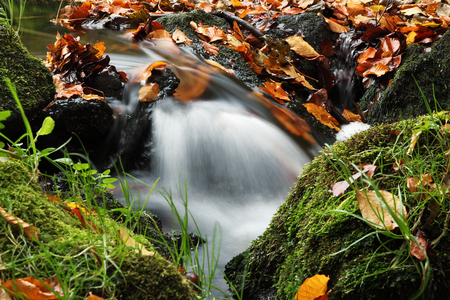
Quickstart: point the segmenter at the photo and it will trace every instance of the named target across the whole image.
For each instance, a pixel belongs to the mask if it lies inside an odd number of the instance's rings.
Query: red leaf
[[[415,237],[419,245],[418,245],[413,241],[411,239],[411,255],[412,255],[422,261],[426,259],[427,253],[426,255],[427,247],[427,241],[426,241],[424,232],[419,229],[416,234]],[[422,246],[423,250],[419,248]]]

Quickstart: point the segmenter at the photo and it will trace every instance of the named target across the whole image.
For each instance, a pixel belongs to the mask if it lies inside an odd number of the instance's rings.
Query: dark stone
[[[121,99],[123,90],[125,84],[123,79],[114,66],[109,65],[103,69],[100,73],[94,75],[88,84],[88,86],[103,92],[105,97],[113,97],[117,99]]]
[[[376,102],[372,93],[364,96],[362,100],[362,106],[366,109],[370,107],[370,102],[374,102],[368,117],[368,122],[371,124],[405,119],[422,115],[428,113],[427,104],[432,110],[450,110],[450,86],[447,81],[450,76],[450,39],[450,33],[446,32],[442,37],[431,46],[431,51],[427,52],[424,51],[425,46],[414,44],[410,45],[406,49],[401,66],[396,70],[394,78],[390,85],[380,94],[380,97]],[[422,91],[426,99],[422,97],[421,91]]]

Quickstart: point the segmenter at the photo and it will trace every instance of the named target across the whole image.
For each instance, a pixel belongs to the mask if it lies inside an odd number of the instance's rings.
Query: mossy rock
[[[404,245],[408,250],[408,242],[403,239],[392,240],[381,234],[372,234],[376,231],[363,221],[347,214],[330,211],[337,209],[360,215],[355,193],[350,187],[342,197],[333,197],[329,190],[331,184],[345,179],[340,175],[344,168],[331,164],[339,159],[352,173],[356,173],[351,164],[374,164],[379,167],[374,176],[379,188],[397,194],[400,187],[403,200],[409,214],[407,224],[411,229],[416,221],[432,241],[440,236],[443,230],[449,205],[444,201],[440,212],[432,224],[422,228],[428,217],[427,203],[417,199],[406,187],[409,168],[423,167],[423,174],[435,170],[435,180],[441,180],[448,161],[442,152],[436,150],[439,145],[433,138],[437,131],[423,132],[414,151],[420,152],[422,156],[411,155],[411,160],[403,175],[393,169],[400,148],[408,149],[414,125],[430,120],[429,116],[390,124],[384,124],[358,134],[343,142],[337,142],[306,166],[294,188],[276,214],[264,234],[254,241],[247,251],[235,257],[226,267],[225,272],[237,290],[244,289],[244,300],[260,299],[264,296],[276,294],[276,299],[292,299],[304,280],[316,274],[324,274],[330,277],[327,289],[332,289],[331,299],[411,299],[418,291],[423,279],[418,260],[404,252],[401,263],[393,265],[396,255],[389,252],[387,248],[397,251]],[[436,256],[430,258],[430,279],[422,299],[445,299],[450,293],[450,286],[447,279],[450,275],[450,260],[448,254],[450,240],[447,233],[435,247]],[[448,114],[439,114],[439,118],[444,125],[450,118]],[[427,153],[435,156],[433,166],[425,158]],[[418,211],[421,204],[424,208],[423,216]],[[397,228],[393,232],[401,237],[401,233]],[[365,186],[359,180],[359,188]],[[332,255],[344,249],[340,254]]]
[[[195,294],[187,279],[180,275],[176,267],[160,256],[155,255],[151,257],[144,257],[126,258],[122,264],[121,271],[123,275],[123,279],[118,282],[116,287],[118,291],[117,299],[124,300],[187,300],[195,298]]]
[[[35,114],[48,105],[54,99],[55,93],[55,88],[50,70],[45,67],[42,61],[30,55],[27,50],[22,44],[18,36],[15,32],[11,32],[4,26],[0,25],[0,72],[1,76],[0,81],[0,110],[11,110],[13,113],[6,124],[19,120],[21,117],[15,101],[9,89],[5,83],[4,78],[8,78],[15,85],[19,99],[28,117],[33,118]],[[13,126],[6,125],[6,132],[14,130]]]
[[[450,110],[450,86],[447,81],[450,76],[450,55],[448,49],[450,49],[450,32],[446,32],[442,37],[431,46],[431,51],[428,52],[424,51],[424,46],[414,44],[408,46],[404,55],[402,64],[396,71],[392,82],[385,90],[381,92],[380,97],[375,103],[375,95],[365,95],[361,101],[361,105],[364,110],[370,108],[370,101],[374,102],[372,107],[368,116],[368,122],[372,124],[388,121],[396,121],[409,118],[414,117],[428,113],[427,105],[433,110]],[[427,101],[425,101],[420,91],[422,91]]]
[[[99,291],[96,282],[108,280],[105,276],[110,276],[110,287],[103,290],[103,296],[108,297],[113,295],[120,299],[194,299],[195,295],[187,279],[178,272],[177,268],[159,254],[144,257],[134,253],[133,249],[125,250],[114,234],[121,225],[106,217],[102,218],[101,226],[105,235],[83,228],[75,214],[68,212],[49,200],[35,180],[27,166],[17,161],[0,161],[0,206],[8,212],[37,228],[39,242],[33,241],[24,234],[19,226],[8,224],[4,217],[0,217],[0,256],[2,265],[6,270],[0,273],[0,279],[4,281],[14,278],[21,278],[29,276],[36,278],[48,278],[56,274],[60,276],[61,268],[64,268],[64,284],[76,295],[82,297],[92,291]],[[134,240],[150,251],[156,251],[148,239],[141,235],[133,235]],[[105,273],[99,271],[104,268],[99,265],[100,257],[108,257],[104,262]],[[117,267],[121,268],[119,273]]]

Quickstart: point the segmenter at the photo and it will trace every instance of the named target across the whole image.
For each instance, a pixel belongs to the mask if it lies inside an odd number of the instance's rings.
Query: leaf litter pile
[[[339,132],[341,124],[355,121],[363,122],[368,111],[362,112],[357,106],[346,107],[334,106],[328,96],[336,81],[330,70],[330,62],[337,57],[335,51],[339,46],[340,40],[320,40],[320,49],[315,49],[303,39],[301,30],[292,34],[285,34],[281,40],[266,35],[270,29],[276,27],[279,16],[303,14],[319,4],[321,10],[318,14],[333,33],[340,34],[352,33],[352,41],[356,46],[357,55],[352,78],[357,74],[363,77],[364,89],[374,84],[388,86],[395,70],[401,63],[406,46],[417,43],[429,46],[444,34],[450,22],[450,5],[431,0],[401,5],[392,1],[370,1],[366,0],[350,1],[329,0],[318,4],[313,0],[280,1],[276,0],[245,1],[233,0],[196,1],[182,0],[177,1],[157,0],[138,2],[117,0],[113,1],[87,1],[73,5],[68,5],[60,12],[56,21],[74,30],[81,29],[104,28],[125,29],[136,26],[132,33],[134,42],[165,40],[180,45],[191,45],[192,41],[178,28],[171,34],[156,20],[160,17],[199,9],[226,19],[230,27],[224,30],[195,21],[190,24],[197,34],[206,53],[210,55],[208,61],[218,69],[233,75],[233,71],[222,66],[215,59],[219,53],[219,46],[224,46],[239,52],[249,66],[264,82],[259,88],[280,104],[290,102],[298,95],[310,95],[304,106],[319,122]],[[66,38],[58,37],[53,50],[49,44],[50,53],[47,62],[55,73],[58,90],[58,97],[69,97],[73,95],[82,95],[87,99],[95,99],[100,93],[90,89],[86,79],[107,63],[101,59],[93,67],[88,58],[84,61],[79,61],[76,68],[70,65],[67,52],[58,55],[58,43],[64,43]],[[154,101],[159,96],[159,86],[154,82],[148,82],[139,95],[142,102]],[[315,64],[320,72],[320,78],[313,78],[302,73],[302,66],[298,59],[305,59]],[[86,55],[100,57],[105,45],[86,45]],[[184,100],[192,100],[188,94]],[[72,46],[73,41],[66,41]]]

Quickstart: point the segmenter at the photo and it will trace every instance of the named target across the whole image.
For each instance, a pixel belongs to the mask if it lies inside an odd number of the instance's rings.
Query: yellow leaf
[[[153,256],[154,252],[153,251],[149,251],[141,244],[135,241],[127,232],[123,226],[119,230],[119,235],[122,240],[125,244],[127,246],[131,247],[136,248],[135,252],[138,253],[142,253],[142,255],[147,256]]]
[[[101,58],[103,55],[105,51],[106,47],[104,42],[97,42],[94,46],[94,48],[98,51],[99,51],[96,55],[96,57]]]
[[[301,56],[310,58],[320,56],[320,54],[315,51],[313,47],[308,44],[302,37],[298,36],[291,36],[286,38],[286,40],[290,46],[292,50]]]
[[[312,277],[307,279],[306,279],[300,287],[298,291],[295,295],[295,300],[313,300],[318,297],[320,297],[326,294],[327,288],[327,283],[330,278],[324,275],[317,274]]]
[[[417,36],[417,32],[413,31],[412,31],[410,32],[409,32],[407,36],[406,43],[408,45],[413,44],[415,41],[415,37]]]
[[[406,220],[407,216],[406,208],[402,205],[400,209],[400,202],[398,197],[386,191],[382,190],[379,191],[381,197],[378,197],[375,191],[371,190],[369,191],[356,191],[356,195],[358,203],[362,216],[367,220],[376,224],[375,226],[383,230],[385,229],[392,230],[399,226],[394,220],[387,210],[386,205],[395,213],[400,217],[399,210]]]
[[[324,19],[328,24],[330,28],[330,30],[336,33],[340,33],[347,32],[348,30],[348,26],[344,26],[332,20],[325,17],[324,18]]]
[[[343,114],[342,114],[345,119],[350,122],[355,122],[353,121],[362,122],[361,116],[353,113],[350,111],[346,109],[344,109]]]

